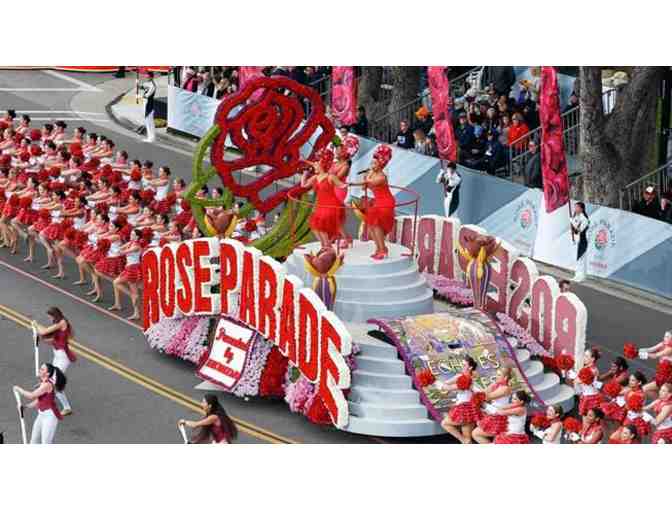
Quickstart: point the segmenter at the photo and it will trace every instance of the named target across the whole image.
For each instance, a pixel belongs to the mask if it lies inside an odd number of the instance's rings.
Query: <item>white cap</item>
[[[650,186],[645,189],[645,192],[650,194],[654,193],[655,189],[653,186]]]

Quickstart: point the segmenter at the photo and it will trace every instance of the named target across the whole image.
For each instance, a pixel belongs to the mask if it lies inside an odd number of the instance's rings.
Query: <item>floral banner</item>
[[[517,363],[511,355],[512,348],[493,321],[487,314],[475,309],[462,309],[444,313],[411,317],[403,319],[369,321],[379,326],[389,339],[396,345],[423,403],[435,420],[441,421],[446,413],[455,403],[455,393],[446,392],[441,388],[447,381],[462,371],[462,363],[466,356],[472,357],[478,364],[475,386],[482,391],[497,379],[497,370],[503,366],[513,366],[513,390],[523,389],[530,392],[529,386],[521,374]]]
[[[444,160],[455,162],[457,161],[457,146],[453,130],[451,113],[452,101],[450,94],[450,87],[444,66],[428,66],[428,78],[432,102],[432,106],[434,121],[434,129],[436,136],[436,140],[440,158]]]
[[[546,212],[550,213],[567,204],[569,200],[569,184],[567,163],[564,145],[557,76],[555,69],[551,66],[543,66],[541,72],[539,100],[539,114],[542,132],[541,149],[541,162]]]
[[[337,123],[349,126],[356,123],[357,94],[354,67],[333,67],[332,76],[331,111],[334,119]]]
[[[248,82],[253,80],[264,76],[263,72],[264,66],[239,66],[239,90],[241,90]],[[262,91],[258,91],[250,98],[254,101],[258,100],[264,92]]]

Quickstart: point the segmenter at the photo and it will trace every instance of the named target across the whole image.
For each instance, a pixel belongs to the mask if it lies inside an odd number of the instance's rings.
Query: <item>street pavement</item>
[[[19,257],[0,249],[0,305],[47,324],[44,312],[51,305],[59,306],[75,325],[77,341],[83,346],[117,363],[117,367],[94,354],[83,358],[69,369],[69,393],[75,412],[61,423],[57,437],[60,443],[171,443],[180,441],[175,425],[178,418],[194,416],[193,405],[203,395],[192,388],[198,383],[193,366],[150,350],[138,327],[105,310],[111,303],[111,288],[107,285],[105,298],[100,307],[90,304],[82,288],[71,286],[77,273],[73,263],[68,261],[65,281],[52,280],[49,272],[38,269],[45,261],[44,251],[38,246],[35,264],[27,264]],[[0,110],[13,107],[18,113],[29,112],[36,125],[63,118],[71,129],[77,125],[112,138],[120,149],[126,149],[132,159],[150,160],[170,167],[174,176],[190,181],[192,142],[162,137],[154,144],[142,143],[140,137],[108,116],[106,106],[133,86],[133,79],[112,79],[111,75],[68,74],[36,71],[0,71]],[[658,301],[655,306],[626,292],[603,292],[598,282],[587,285],[575,285],[573,289],[586,305],[589,313],[588,342],[601,348],[605,356],[601,365],[605,370],[612,357],[620,355],[624,341],[648,346],[660,338],[665,329],[672,329],[672,309],[667,301]],[[241,434],[240,442],[367,443],[380,440],[345,433],[326,427],[317,427],[289,411],[284,402],[261,399],[247,401],[222,394],[221,399],[229,412],[248,427]],[[10,320],[0,316],[0,431],[5,430],[6,442],[19,442],[18,425],[11,387],[14,383],[29,387],[32,381],[32,353],[29,330]],[[652,375],[653,364],[634,360],[633,365]],[[413,441],[450,442],[447,438],[437,437]],[[134,372],[152,379],[149,384]],[[43,348],[42,357],[49,358],[47,349]]]

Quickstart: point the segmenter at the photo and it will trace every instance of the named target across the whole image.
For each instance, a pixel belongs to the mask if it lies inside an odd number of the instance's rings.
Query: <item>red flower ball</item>
[[[419,384],[423,388],[432,384],[436,381],[435,377],[429,369],[425,369],[420,371],[416,372],[416,377]]]
[[[636,346],[632,343],[625,343],[624,346],[623,350],[624,356],[628,359],[634,359],[638,357],[638,350]]]
[[[579,381],[586,385],[590,385],[594,383],[595,377],[594,371],[586,366],[579,371],[578,376]]]
[[[539,429],[545,429],[549,427],[551,423],[550,421],[545,415],[537,414],[532,417],[531,421],[531,425]]]
[[[622,387],[617,381],[612,379],[604,385],[603,391],[607,396],[611,398],[615,398],[621,393]]]
[[[575,362],[574,358],[570,355],[566,354],[561,354],[556,357],[556,362],[559,369],[565,371],[571,370],[575,366]]]
[[[578,433],[581,431],[582,425],[580,421],[573,417],[567,417],[563,422],[563,426],[566,432],[571,433]]]
[[[458,377],[457,382],[457,386],[458,390],[465,391],[467,390],[471,387],[472,383],[472,377],[466,374],[463,374]]]

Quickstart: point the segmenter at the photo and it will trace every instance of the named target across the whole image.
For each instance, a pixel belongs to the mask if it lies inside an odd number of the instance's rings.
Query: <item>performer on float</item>
[[[394,227],[396,201],[390,190],[384,170],[392,157],[392,148],[387,145],[379,145],[374,153],[371,167],[364,179],[363,184],[365,190],[370,189],[374,196],[372,204],[364,210],[364,221],[377,249],[371,257],[375,260],[385,259],[388,255],[385,239],[387,235]]]
[[[141,242],[142,233],[138,230],[132,230],[129,242],[122,246],[119,253],[126,258],[126,266],[119,276],[113,280],[114,304],[107,310],[114,311],[121,311],[120,297],[120,293],[125,284],[127,285],[133,308],[133,313],[127,320],[135,320],[139,319],[138,297],[138,286],[142,279],[142,270],[140,261],[143,248]]]
[[[178,421],[178,426],[183,426],[191,428],[195,428],[200,427],[201,429],[193,443],[231,444],[237,436],[238,431],[236,426],[219,402],[216,396],[212,394],[206,394],[201,402],[202,411],[206,418],[196,421],[186,420],[182,419]]]
[[[611,401],[604,402],[599,406],[605,415],[605,419],[621,423],[626,419],[627,412],[626,403],[631,394],[640,394],[643,399],[644,395],[643,387],[648,381],[642,372],[636,371],[629,377],[627,386],[623,387],[619,395]]]
[[[70,340],[73,336],[73,331],[71,325],[62,312],[58,307],[52,307],[48,309],[47,314],[52,318],[52,325],[45,328],[33,321],[33,325],[43,341],[51,344],[53,351],[53,357],[52,364],[65,374],[71,363],[75,362],[77,358],[70,348],[69,344]],[[66,416],[72,414],[72,410],[71,405],[64,391],[57,391],[55,396],[62,406],[61,415]]]
[[[645,410],[653,409],[655,416],[654,424],[656,428],[656,432],[652,435],[651,443],[656,444],[672,444],[672,383],[663,383],[660,388],[657,399],[646,407]]]
[[[571,218],[570,223],[572,234],[572,239],[576,242],[578,236],[577,258],[575,275],[573,281],[577,282],[581,282],[585,280],[587,272],[587,253],[588,247],[587,234],[590,223],[584,202],[576,202],[574,209],[574,214]]]
[[[347,136],[336,150],[336,160],[332,165],[329,173],[335,175],[342,182],[347,183],[352,163],[352,158],[359,148],[359,141],[357,137],[351,136]],[[352,247],[352,239],[347,233],[342,224],[340,233],[341,237],[339,243],[339,247],[346,249]],[[335,193],[338,200],[345,206],[346,200],[348,195],[348,191],[347,187],[339,188],[335,188]]]
[[[598,376],[598,380],[601,382],[606,383],[613,380],[622,386],[627,386],[630,376],[628,370],[629,366],[625,358],[621,356],[617,356],[613,361],[608,371]]]
[[[602,422],[604,415],[602,411],[598,408],[594,408],[589,410],[586,414],[582,428],[578,438],[578,444],[594,444],[601,443],[604,435],[604,431]]]
[[[444,194],[444,211],[446,217],[451,217],[457,209],[459,205],[459,189],[461,182],[461,177],[457,170],[457,165],[453,162],[447,162],[444,169],[443,164],[436,179],[436,184],[443,184]]]
[[[541,429],[531,426],[532,433],[537,437],[542,440],[542,444],[560,444],[561,442],[563,429],[563,408],[559,405],[556,405],[547,407],[545,416],[548,421],[549,425],[548,427]]]
[[[491,403],[486,408],[486,415],[478,421],[477,426],[472,433],[473,440],[481,444],[487,444],[491,442],[491,438],[507,431],[507,415],[497,412],[509,407],[512,393],[511,382],[512,370],[509,366],[500,368],[497,381],[487,387],[485,393],[485,401]]]
[[[525,429],[527,414],[527,404],[531,401],[529,396],[524,390],[519,390],[513,394],[510,404],[496,413],[507,416],[507,426],[506,431],[497,435],[494,441],[495,444],[529,444],[529,439]]]
[[[627,412],[623,421],[623,425],[616,430],[610,437],[610,443],[614,440],[619,441],[623,427],[628,426],[633,426],[636,428],[638,437],[643,441],[650,434],[651,430],[650,424],[655,419],[643,410],[645,399],[643,392],[631,392],[626,399],[626,408]]]
[[[334,154],[331,150],[323,149],[318,156],[318,162],[309,162],[316,172],[311,176],[306,173],[302,174],[301,187],[306,188],[313,188],[316,194],[316,200],[313,212],[310,217],[309,222],[311,229],[320,242],[321,246],[321,251],[331,249],[333,240],[339,236],[345,220],[345,210],[343,205],[337,197],[335,192],[336,188],[348,187],[337,176],[328,173],[333,163]]]
[[[29,400],[27,407],[37,407],[38,415],[33,425],[30,444],[52,444],[57,429],[58,423],[62,418],[55,401],[55,392],[62,392],[66,384],[66,378],[59,368],[47,363],[41,366],[39,372],[39,385],[34,391],[28,391],[18,386],[13,386],[13,390]]]
[[[645,393],[654,397],[662,385],[666,383],[672,383],[672,331],[666,331],[662,341],[651,347],[645,348],[639,350],[639,358],[644,360],[649,359],[659,359],[654,380],[644,386]]]
[[[462,364],[463,371],[446,382],[441,389],[446,392],[457,391],[456,404],[451,408],[446,416],[441,423],[441,426],[451,435],[464,444],[468,444],[472,442],[472,433],[480,417],[480,412],[473,400],[473,380],[476,376],[477,363],[472,357],[466,356]]]

